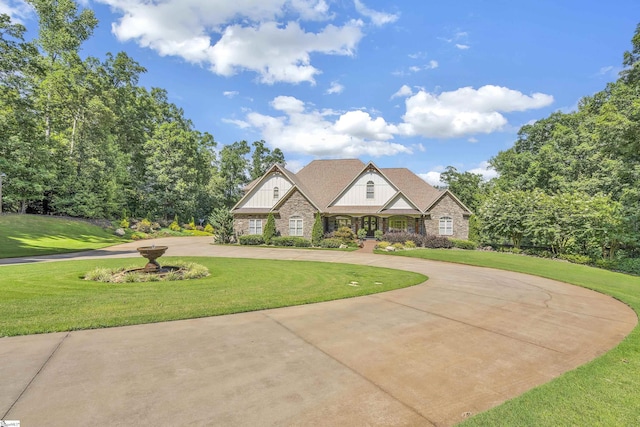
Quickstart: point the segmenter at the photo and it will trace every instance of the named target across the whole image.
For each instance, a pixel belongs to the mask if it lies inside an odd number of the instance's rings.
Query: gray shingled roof
[[[399,190],[423,211],[435,200],[440,196],[441,192],[426,182],[408,169],[406,168],[383,168],[381,170],[387,178],[389,178],[399,189]]]
[[[315,201],[318,206],[324,209],[364,168],[365,164],[357,159],[341,159],[337,160],[314,160],[296,174],[301,183],[306,187],[305,193]]]

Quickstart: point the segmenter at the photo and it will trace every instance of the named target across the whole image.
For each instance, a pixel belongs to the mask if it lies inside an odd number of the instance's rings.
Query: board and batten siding
[[[391,186],[389,182],[381,175],[373,171],[369,171],[360,176],[351,186],[332,206],[376,206],[383,205],[393,196],[397,193],[397,190]],[[367,184],[370,180],[374,183],[374,198],[367,199]]]
[[[400,196],[384,209],[389,210],[400,209],[404,210],[409,209],[415,209],[404,197]]]
[[[254,191],[252,195],[243,203],[242,208],[271,208],[289,191],[292,185],[282,174],[272,174],[260,184],[260,188]],[[274,198],[274,187],[278,187],[279,198]]]

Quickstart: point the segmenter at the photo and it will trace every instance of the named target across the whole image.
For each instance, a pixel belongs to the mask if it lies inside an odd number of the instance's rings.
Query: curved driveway
[[[431,278],[418,286],[352,299],[224,316],[96,330],[5,338],[0,339],[0,419],[20,419],[24,425],[141,425],[264,426],[275,425],[450,425],[501,403],[586,362],[614,347],[633,329],[638,319],[629,307],[611,298],[585,289],[542,278],[496,270],[400,257],[379,256],[368,253],[212,246],[209,238],[173,238],[153,240],[156,245],[168,244],[168,255],[185,255],[327,261],[381,266],[420,272]],[[52,257],[56,259],[104,256],[137,256],[135,242],[88,253]],[[37,257],[20,262],[38,262]]]

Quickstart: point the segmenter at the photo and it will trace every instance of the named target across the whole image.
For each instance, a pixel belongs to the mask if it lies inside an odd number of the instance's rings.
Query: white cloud
[[[430,60],[428,65],[424,67],[427,69],[434,69],[438,68],[439,64],[438,61],[434,60]]]
[[[233,119],[228,119],[224,118],[223,117],[222,122],[234,125],[241,129],[246,129],[251,128],[251,125],[245,121],[241,120]]]
[[[399,14],[390,14],[376,11],[368,8],[359,0],[354,1],[357,12],[366,17],[368,17],[375,26],[381,26],[390,23],[395,22],[399,18]]]
[[[413,91],[412,90],[409,86],[405,85],[403,85],[398,91],[391,96],[391,99],[398,97],[405,97],[413,95]]]
[[[455,43],[455,47],[461,50],[466,50],[470,48],[470,46],[465,44],[461,44],[457,43],[456,45]]]
[[[248,113],[246,120],[252,127],[260,131],[265,140],[287,152],[318,156],[343,157],[357,157],[363,155],[376,157],[401,153],[412,153],[410,148],[390,141],[398,131],[397,126],[387,123],[382,117],[372,118],[367,112],[356,110],[341,114],[334,120],[338,114],[330,110],[308,109],[304,102],[290,96],[279,96],[272,101],[271,106],[285,115],[272,116],[255,113]]]
[[[499,86],[487,85],[476,90],[470,87],[461,88],[454,91],[444,92],[438,95],[421,90],[405,100],[406,112],[403,118],[405,123],[399,126],[402,132],[407,135],[420,135],[425,137],[444,138],[450,138],[481,133],[490,133],[501,130],[508,122],[501,112],[523,111],[547,106],[553,102],[553,96],[540,93],[535,93],[530,96],[525,95],[518,91]]]
[[[344,86],[335,81],[333,82],[332,82],[329,88],[330,89],[327,89],[325,93],[328,94],[339,94],[343,92],[344,90]]]
[[[238,95],[240,93],[237,91],[225,91],[224,90],[223,95],[228,98],[232,98]]]
[[[11,19],[13,23],[24,24],[23,19],[27,19],[31,15],[33,14],[33,10],[31,6],[23,1],[19,0],[0,0],[0,14],[4,14],[8,15]]]
[[[480,140],[476,139],[478,138],[472,137],[468,139],[468,142],[472,143],[476,143]]]
[[[438,186],[443,184],[440,180],[440,172],[434,171],[430,171],[430,172],[418,174],[418,176],[428,183],[433,186]]]
[[[352,20],[339,25],[330,24],[316,31],[306,31],[301,22],[333,19],[325,0],[189,0],[166,0],[159,2],[144,0],[95,0],[109,5],[123,16],[112,26],[112,31],[120,41],[135,40],[140,46],[151,48],[163,56],[167,55],[180,57],[189,62],[207,65],[216,74],[230,76],[243,71],[257,72],[260,81],[270,84],[277,82],[299,83],[304,82],[314,83],[314,76],[322,72],[311,64],[311,54],[318,53],[328,55],[352,55],[363,34],[361,30],[362,21]]]
[[[498,175],[497,171],[491,167],[487,161],[483,161],[479,166],[479,167],[468,170],[468,172],[482,175],[484,181],[488,181],[493,178],[497,177]]]

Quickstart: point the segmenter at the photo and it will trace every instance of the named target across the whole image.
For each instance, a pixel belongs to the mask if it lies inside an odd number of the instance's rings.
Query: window
[[[442,235],[453,235],[453,221],[451,217],[441,217],[439,221],[439,234]]]
[[[349,227],[350,229],[352,225],[352,221],[351,218],[338,217],[337,219],[336,217],[336,228],[345,227]]]
[[[262,227],[262,220],[260,219],[250,219],[249,222],[249,234],[255,235],[256,234],[260,234],[260,236],[263,232]]]
[[[292,236],[303,236],[303,219],[301,218],[291,218],[289,222],[289,235]]]
[[[407,220],[406,218],[396,217],[392,217],[389,221],[389,227],[390,231],[407,231]]]
[[[374,182],[372,181],[368,181],[366,185],[366,198],[369,199],[373,199],[374,197]]]
[[[274,199],[278,199],[279,197],[279,189],[278,187],[274,187],[273,190],[273,197]]]

